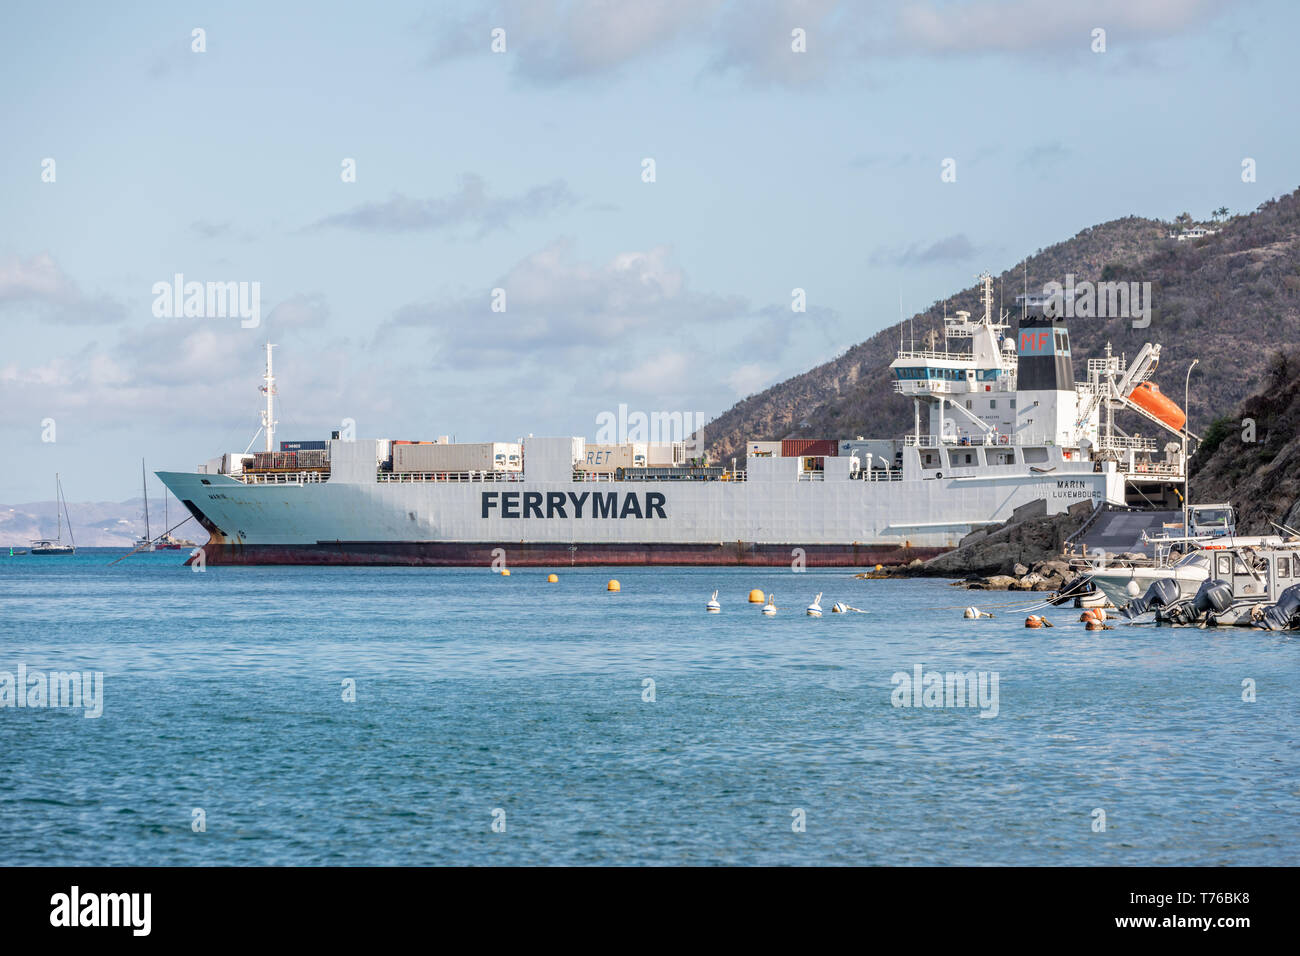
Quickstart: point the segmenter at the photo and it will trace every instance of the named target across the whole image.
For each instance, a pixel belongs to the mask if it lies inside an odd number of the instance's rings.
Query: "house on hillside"
[[[1196,225],[1182,232],[1171,232],[1168,237],[1180,241],[1199,239],[1211,235],[1216,234],[1219,230],[1206,227],[1202,225]]]

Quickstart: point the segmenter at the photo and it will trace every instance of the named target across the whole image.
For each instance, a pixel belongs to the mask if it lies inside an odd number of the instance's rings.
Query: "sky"
[[[50,500],[56,470],[71,501],[118,501],[138,494],[141,457],[154,470],[187,470],[223,452],[243,451],[258,431],[265,341],[276,343],[278,440],[323,438],[350,418],[358,437],[511,441],[528,434],[595,435],[599,415],[619,409],[716,415],[750,394],[828,360],[882,328],[1093,224],[1126,215],[1207,218],[1219,205],[1244,213],[1300,184],[1300,137],[1291,64],[1300,6],[1289,2],[983,0],[851,3],[828,0],[434,3],[68,4],[55,1],[6,9],[0,42],[0,502]],[[259,295],[256,316],[167,314],[157,288],[182,282],[241,283]],[[1256,181],[1241,181],[1244,158],[1255,160]]]

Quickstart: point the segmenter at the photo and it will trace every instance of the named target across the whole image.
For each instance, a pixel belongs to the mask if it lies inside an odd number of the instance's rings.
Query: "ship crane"
[[[1104,404],[1106,411],[1106,436],[1116,431],[1113,419],[1115,410],[1129,410],[1179,436],[1184,432],[1192,439],[1200,440],[1184,426],[1177,428],[1133,400],[1133,393],[1141,385],[1151,379],[1158,366],[1161,348],[1159,344],[1145,343],[1131,365],[1122,357],[1113,356],[1111,346],[1107,344],[1105,358],[1088,361],[1089,380],[1080,390],[1087,399],[1080,404],[1075,428],[1083,429],[1094,411]]]

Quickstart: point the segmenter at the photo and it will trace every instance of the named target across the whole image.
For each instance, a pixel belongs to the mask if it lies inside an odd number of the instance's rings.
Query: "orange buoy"
[[[558,577],[555,573],[548,574],[547,581],[549,583],[558,583]]]
[[[619,581],[615,579],[611,579],[607,585],[607,592],[617,592],[621,591],[621,586]]]
[[[1175,403],[1163,394],[1157,385],[1151,382],[1143,382],[1134,388],[1128,397],[1131,402],[1155,417],[1175,431],[1181,430],[1187,421],[1186,413]]]
[[[765,602],[766,598],[765,592],[759,589],[754,589],[749,592],[748,602],[761,604]]]
[[[1038,628],[1042,627],[1042,619],[1032,615],[1026,618],[1025,625],[1026,628]]]

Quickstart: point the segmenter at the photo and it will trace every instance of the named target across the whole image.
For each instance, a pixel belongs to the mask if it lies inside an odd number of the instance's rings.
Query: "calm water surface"
[[[1057,628],[1027,631],[1017,611],[965,622],[958,607],[1010,603],[1020,594],[969,594],[937,581],[861,581],[844,570],[557,568],[559,584],[546,584],[546,569],[518,569],[507,579],[483,569],[213,568],[193,574],[175,553],[134,556],[110,568],[117,551],[86,550],[72,558],[0,556],[0,671],[102,670],[106,684],[102,718],[59,709],[0,708],[0,834],[8,864],[1300,864],[1300,757],[1296,748],[1300,642],[1294,634],[1143,627],[1086,633],[1073,609],[1049,609]],[[894,708],[892,675],[920,664],[927,670],[997,672],[998,716],[982,719],[977,708]],[[776,592],[780,615],[766,620],[744,599],[753,586]],[[818,590],[828,613],[819,621],[802,613]],[[869,610],[868,614],[831,615],[835,599]],[[724,612],[706,616],[703,604],[717,588]],[[1256,682],[1258,700],[1242,701],[1244,679]],[[206,813],[206,832],[192,831],[193,809]],[[1093,832],[1095,808],[1106,811],[1106,832]],[[806,832],[792,832],[795,809],[806,815]],[[491,830],[496,809],[504,811],[505,833]],[[355,681],[356,702],[343,701],[346,680]],[[610,576],[623,582],[619,595],[604,592]],[[654,680],[654,702],[643,701],[645,679]]]

